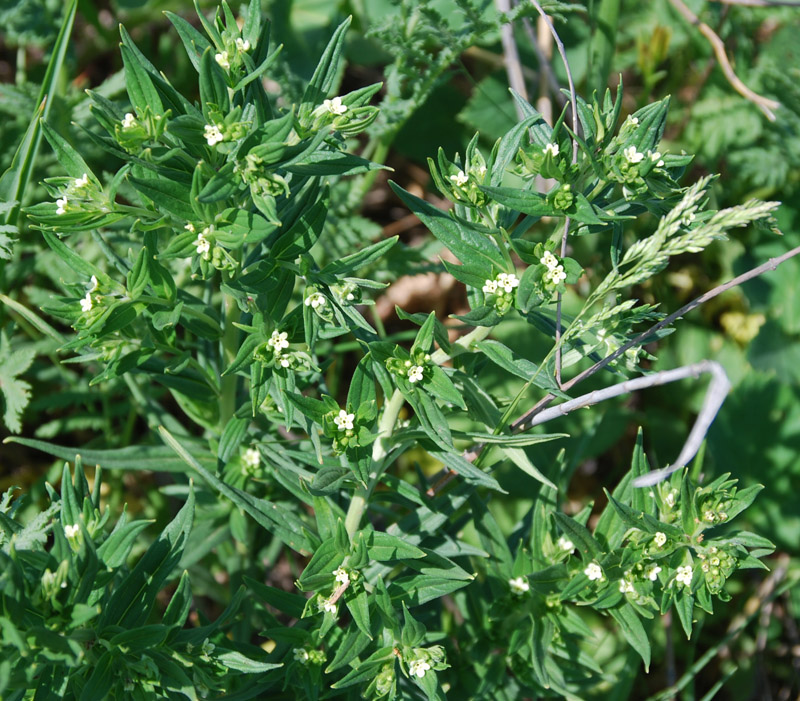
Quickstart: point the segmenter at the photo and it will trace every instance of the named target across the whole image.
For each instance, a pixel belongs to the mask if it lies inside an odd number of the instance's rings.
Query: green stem
[[[229,367],[235,358],[238,350],[239,329],[233,323],[240,321],[241,313],[236,301],[232,296],[224,295],[224,331],[222,341],[222,351],[223,369]],[[220,426],[222,430],[236,410],[237,375],[233,373],[221,377]]]
[[[384,407],[383,413],[378,425],[378,437],[373,444],[372,462],[376,467],[376,471],[371,477],[368,485],[357,490],[350,503],[345,521],[346,529],[351,539],[359,528],[371,494],[381,477],[385,466],[380,464],[388,452],[386,447],[387,439],[391,437],[401,409],[404,403],[404,395],[396,389]],[[431,355],[431,362],[441,364],[450,358],[468,351],[471,344],[484,339],[490,334],[492,327],[477,327],[470,332],[456,341],[453,345],[450,356],[440,348]]]

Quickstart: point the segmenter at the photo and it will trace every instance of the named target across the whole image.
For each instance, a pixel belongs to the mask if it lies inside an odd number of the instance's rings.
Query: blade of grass
[[[0,200],[17,202],[8,212],[4,224],[16,224],[18,219],[23,197],[32,173],[42,135],[41,122],[47,121],[52,103],[51,97],[55,90],[57,80],[63,65],[77,9],[77,0],[70,0],[66,8],[63,21],[37,98],[37,107],[23,139],[15,154],[10,167],[0,178]]]

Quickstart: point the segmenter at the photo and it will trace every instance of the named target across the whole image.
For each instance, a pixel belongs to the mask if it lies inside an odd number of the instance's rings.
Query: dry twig
[[[697,27],[710,43],[722,70],[726,78],[733,88],[744,97],[754,103],[765,115],[771,121],[775,121],[776,117],[773,111],[780,107],[780,103],[776,101],[757,94],[745,85],[734,72],[726,53],[723,41],[710,26],[701,21],[682,0],[669,0],[674,8],[691,24]]]

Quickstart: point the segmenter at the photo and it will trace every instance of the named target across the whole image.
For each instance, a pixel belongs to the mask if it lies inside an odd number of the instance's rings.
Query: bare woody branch
[[[623,345],[613,353],[580,373],[563,385],[563,389],[567,391],[577,384],[591,376],[620,357],[630,348],[640,346],[648,340],[655,333],[704,303],[726,291],[776,268],[783,262],[795,256],[800,254],[800,246],[791,250],[764,263],[701,295],[652,326]],[[535,406],[510,425],[513,432],[518,432],[526,430],[531,426],[534,419],[551,404],[556,397],[551,394],[546,394]]]
[[[503,23],[500,28],[505,67],[510,87],[513,89],[527,101],[528,97],[518,50],[514,37],[512,23]],[[494,0],[499,13],[507,13],[511,10],[510,0]],[[516,115],[520,121],[525,117],[521,107],[515,100]]]
[[[723,41],[710,26],[701,21],[682,0],[669,0],[674,8],[691,24],[697,27],[710,43],[722,70],[727,80],[738,93],[755,104],[771,122],[776,120],[774,111],[780,107],[780,103],[776,101],[757,94],[745,85],[734,72],[726,53]]]

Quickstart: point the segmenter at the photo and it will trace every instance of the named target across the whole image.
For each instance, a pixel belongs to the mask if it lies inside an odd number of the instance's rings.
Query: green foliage
[[[22,378],[35,356],[60,353],[58,384],[72,383],[71,399],[89,406],[66,430],[104,431],[80,455],[116,473],[170,473],[160,489],[186,503],[144,550],[145,522],[121,519],[109,533],[110,510],[101,510],[99,473],[90,494],[80,458],[41,511],[25,522],[9,492],[2,503],[3,658],[0,689],[25,699],[51,692],[75,698],[416,698],[586,698],[625,688],[661,652],[656,617],[672,611],[688,639],[717,600],[731,600],[729,581],[739,569],[757,568],[774,547],[765,537],[727,526],[752,504],[760,485],[739,488],[728,472],[707,481],[682,469],[648,492],[631,485],[650,469],[640,431],[630,466],[600,512],[570,508],[566,491],[585,439],[579,432],[518,431],[530,401],[568,397],[560,372],[593,363],[632,343],[605,376],[646,375],[661,357],[632,339],[665,315],[653,290],[663,269],[753,223],[769,231],[777,204],[743,196],[744,204],[718,205],[709,175],[681,184],[694,156],[664,146],[670,99],[654,100],[625,117],[622,87],[577,102],[578,134],[562,114],[551,124],[516,92],[506,99],[520,113],[486,143],[477,133],[458,154],[438,149],[428,161],[433,185],[452,206],[443,210],[393,181],[390,189],[433,235],[445,270],[464,286],[466,305],[445,324],[434,312],[397,311],[409,331],[387,330],[372,306],[396,273],[420,265],[414,253],[357,212],[397,136],[468,47],[494,40],[502,22],[489,3],[460,0],[454,3],[404,2],[369,34],[392,55],[384,83],[342,89],[346,38],[363,16],[341,21],[306,77],[288,69],[298,37],[286,35],[287,50],[272,45],[259,2],[252,0],[238,19],[224,0],[209,19],[195,3],[198,23],[168,12],[190,79],[160,70],[121,27],[125,96],[88,90],[94,120],[73,133],[61,119],[37,113],[3,183],[6,213],[22,202],[41,132],[60,166],[44,178],[45,198],[23,210],[43,243],[38,284],[2,298],[36,345],[0,335],[0,374],[7,428],[16,433],[32,386]],[[0,249],[13,281],[25,280],[14,221],[0,231]],[[8,441],[69,460],[75,449],[49,442],[58,427]],[[612,39],[594,40],[592,81],[605,86]],[[596,638],[607,633],[622,666],[606,666]],[[620,3],[603,3],[589,20],[609,24]],[[545,5],[557,17],[580,8],[560,2]],[[513,18],[534,16],[526,5]]]
[[[231,620],[242,600],[241,592],[217,621],[185,631],[192,601],[190,578],[184,570],[164,612],[156,616],[156,602],[185,550],[194,515],[195,502],[192,492],[175,518],[133,565],[130,552],[150,521],[129,521],[125,515],[109,530],[109,509],[100,510],[100,469],[96,473],[91,493],[80,459],[76,458],[74,477],[64,466],[60,494],[49,487],[50,505],[25,524],[15,518],[21,502],[13,499],[13,487],[0,499],[0,599],[2,603],[2,662],[0,666],[0,691],[9,699],[55,694],[61,698],[172,698],[234,691],[245,677],[229,674],[232,669],[243,675],[260,674],[280,666],[265,661],[262,651],[226,642],[222,627]]]

